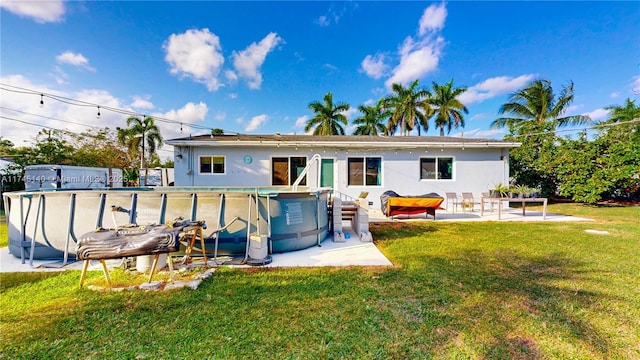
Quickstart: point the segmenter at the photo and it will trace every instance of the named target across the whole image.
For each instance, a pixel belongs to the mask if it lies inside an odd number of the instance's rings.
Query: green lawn
[[[167,359],[172,358],[387,358],[586,359],[640,359],[640,208],[591,207],[561,204],[550,206],[549,211],[593,218],[598,221],[585,223],[390,223],[371,226],[379,249],[396,265],[391,268],[235,269],[223,268],[195,291],[186,289],[157,293],[140,291],[101,293],[78,288],[79,272],[0,274],[0,357],[24,359],[79,358]],[[103,282],[101,272],[91,272],[88,283]],[[585,234],[584,229],[606,230],[610,235]]]

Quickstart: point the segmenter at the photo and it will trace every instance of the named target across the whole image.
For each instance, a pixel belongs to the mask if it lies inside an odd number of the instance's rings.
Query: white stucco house
[[[310,172],[307,180],[311,182],[319,180],[321,186],[333,187],[335,191],[356,198],[363,192],[369,192],[368,199],[378,206],[380,195],[390,189],[401,195],[419,195],[435,192],[444,197],[446,192],[471,192],[478,198],[498,183],[509,183],[509,150],[521,144],[498,140],[432,136],[334,136],[274,135],[207,135],[173,139],[165,142],[174,146],[175,186],[250,187],[290,187],[315,153],[321,156],[320,175]]]

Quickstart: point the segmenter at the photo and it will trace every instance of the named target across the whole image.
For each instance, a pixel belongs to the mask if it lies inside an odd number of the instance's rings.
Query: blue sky
[[[42,126],[81,132],[91,126],[125,126],[126,115],[105,110],[106,106],[155,116],[166,139],[206,132],[205,127],[247,134],[304,133],[304,123],[312,114],[307,105],[332,91],[335,100],[350,103],[349,120],[358,117],[357,106],[373,102],[389,93],[391,82],[407,84],[417,78],[424,87],[453,80],[455,85],[469,88],[461,98],[469,109],[464,128],[451,130],[451,136],[502,138],[504,131],[491,130],[489,125],[510,94],[536,78],[550,79],[555,90],[573,80],[576,94],[569,114],[588,114],[596,121],[607,117],[606,106],[622,104],[626,98],[636,99],[640,93],[640,2],[376,2],[285,2],[55,1],[1,1],[0,77],[3,89],[0,93],[1,136],[24,146]],[[103,106],[99,119],[96,107],[71,105],[47,98],[41,108],[39,95],[10,91],[22,88]],[[433,125],[427,135],[439,135]]]

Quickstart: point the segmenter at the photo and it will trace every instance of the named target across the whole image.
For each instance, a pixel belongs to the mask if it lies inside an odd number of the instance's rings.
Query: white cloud
[[[141,107],[149,108],[154,106],[142,96],[134,96],[134,104],[127,105],[124,101],[103,90],[87,89],[76,92],[63,92],[33,83],[28,79],[19,75],[14,75],[0,78],[0,83],[76,100],[86,103],[101,105],[99,119],[97,119],[98,108],[90,106],[77,106],[55,100],[45,96],[44,105],[40,108],[40,96],[22,93],[4,92],[0,100],[0,115],[20,121],[2,119],[2,137],[11,141],[17,146],[28,146],[27,142],[32,141],[40,130],[46,127],[78,133],[85,132],[92,128],[102,128],[107,127],[113,130],[117,127],[126,127],[126,121],[127,115],[107,109],[112,108],[134,111],[133,105],[137,103]],[[202,103],[187,103],[182,108],[162,113],[150,113],[152,117],[168,119],[184,122],[184,132],[194,131],[185,124],[203,122],[208,110],[206,104]],[[180,130],[180,124],[157,120],[156,123],[165,139],[185,136]]]
[[[171,110],[164,113],[152,113],[151,116],[154,117],[172,120],[183,123],[170,123],[163,121],[156,120],[155,123],[159,128],[164,139],[170,139],[183,137],[187,134],[195,135],[199,133],[206,133],[207,130],[192,128],[188,125],[202,123],[205,119],[208,109],[207,105],[202,102],[196,104],[189,102],[179,109],[175,110]]]
[[[307,115],[299,117],[296,119],[295,126],[297,128],[304,128],[306,125],[309,118]]]
[[[486,113],[479,113],[472,116],[471,116],[470,120],[479,120],[484,119],[489,117],[490,115]]]
[[[268,116],[264,114],[262,114],[252,118],[249,122],[249,123],[245,128],[244,130],[248,132],[254,131],[264,124],[268,120]]]
[[[78,133],[84,132],[94,127],[108,127],[112,129],[118,126],[124,126],[125,115],[101,109],[100,120],[96,119],[98,111],[97,107],[76,106],[44,97],[44,106],[40,106],[40,96],[36,95],[4,91],[0,99],[0,114],[11,119],[2,119],[1,131],[2,137],[11,141],[17,146],[28,146],[27,142],[32,141],[37,133],[44,128],[51,128]],[[102,90],[86,90],[78,92],[64,92],[53,89],[45,85],[35,84],[31,80],[20,75],[13,75],[0,78],[2,84],[33,90],[44,93],[110,107],[125,108],[120,100]]]
[[[609,116],[610,112],[610,110],[600,108],[590,112],[584,113],[581,115],[585,115],[590,117],[592,121],[596,121],[605,119]]]
[[[389,66],[385,62],[385,54],[379,53],[375,55],[367,55],[361,63],[361,70],[374,79],[378,79],[384,76]]]
[[[416,42],[411,38],[407,38],[400,49],[400,64],[393,69],[393,75],[385,81],[386,88],[390,88],[393,83],[407,84],[422,77],[428,73],[437,69],[444,45],[444,39],[440,37],[433,39],[427,39],[422,41]]]
[[[144,97],[138,96],[133,96],[133,102],[129,106],[135,109],[152,109],[155,107],[151,101],[149,99],[151,98],[148,96]]]
[[[238,124],[242,124],[244,122],[244,118],[243,117],[240,117],[236,118],[235,122]]]
[[[205,84],[210,91],[215,91],[223,86],[219,81],[218,77],[224,62],[224,58],[221,52],[222,50],[219,37],[209,31],[207,28],[200,30],[191,29],[181,34],[172,34],[166,42],[162,45],[166,53],[165,59],[171,66],[170,74],[176,74],[185,77],[193,78],[197,82]]]
[[[10,0],[4,0],[0,2],[0,7],[14,14],[24,17],[28,17],[39,23],[56,22],[60,22],[64,20],[64,16],[66,11],[64,1],[60,0],[38,1]]]
[[[92,68],[89,64],[89,60],[80,53],[75,53],[71,51],[67,51],[57,56],[56,57],[56,61],[61,64],[68,64],[73,66],[80,67],[92,72],[95,72],[95,68]]]
[[[196,121],[203,121],[208,111],[208,108],[206,104],[202,102],[195,104],[193,102],[189,102],[181,108],[177,110],[171,110],[167,112],[154,114],[155,116],[159,116],[163,118],[182,122],[186,123],[190,123]]]
[[[223,121],[226,117],[226,113],[224,112],[218,112],[214,115],[214,119],[218,121]]]
[[[358,7],[357,3],[348,2],[344,2],[340,8],[336,10],[333,6],[329,8],[326,14],[318,17],[315,21],[315,23],[322,27],[326,27],[334,24],[338,24],[342,17],[346,15],[350,11],[354,10]]]
[[[385,88],[381,87],[377,87],[373,89],[372,88],[371,93],[374,95],[378,97],[380,97],[385,94],[386,90]]]
[[[506,76],[501,76],[488,79],[476,85],[469,87],[466,92],[462,93],[459,97],[459,99],[463,104],[468,105],[474,103],[481,102],[491,98],[512,92],[520,89],[524,87],[534,79],[537,76],[533,74],[526,74],[514,78]]]
[[[238,76],[237,75],[234,71],[230,70],[226,70],[228,71],[225,71],[225,76],[229,81],[234,82],[238,80]]]
[[[329,70],[330,71],[335,71],[339,69],[338,67],[329,63],[327,63],[323,64],[323,66],[324,68]]]
[[[230,93],[229,96],[230,99],[236,99],[238,98],[238,94],[236,93]]]
[[[265,60],[268,53],[272,51],[277,45],[283,43],[283,39],[276,34],[277,33],[270,33],[258,43],[253,43],[244,50],[239,52],[233,52],[233,64],[240,78],[247,80],[249,88],[254,89],[260,89],[262,81],[261,67]]]
[[[443,29],[447,14],[446,5],[442,3],[438,5],[431,5],[426,8],[419,22],[418,34],[416,38],[411,37],[407,37],[399,48],[400,63],[392,70],[392,76],[385,81],[385,87],[390,88],[393,83],[407,84],[437,69],[445,43],[444,38],[438,34]]]
[[[640,76],[635,76],[637,77],[634,77],[631,85],[632,89],[633,92],[636,93],[640,92]]]
[[[324,15],[322,15],[317,19],[316,23],[322,27],[325,27],[330,25],[331,23],[328,17]]]
[[[358,126],[359,125],[353,124],[349,124],[345,129],[345,134],[349,135],[354,133]]]
[[[347,119],[350,119],[353,115],[358,113],[358,112],[357,108],[351,107],[347,110],[342,112],[342,114],[346,116]]]
[[[565,114],[569,114],[577,112],[580,109],[584,107],[584,105],[582,104],[577,104],[575,105],[571,105],[566,107],[564,113]]]
[[[439,4],[441,5],[432,5],[426,8],[419,22],[419,29],[418,34],[422,36],[431,31],[438,31],[443,29],[447,14],[447,10],[444,3]]]
[[[494,138],[502,139],[506,131],[505,129],[492,129],[488,130],[474,129],[470,129],[472,130],[467,130],[459,132],[453,133],[449,136],[458,137],[480,139],[496,139]]]
[[[609,95],[610,97],[610,98],[614,99],[619,97],[620,94],[618,92],[614,92]]]
[[[58,66],[54,66],[54,72],[49,76],[52,76],[55,80],[58,85],[63,85],[68,83],[67,78],[68,80],[68,75]]]

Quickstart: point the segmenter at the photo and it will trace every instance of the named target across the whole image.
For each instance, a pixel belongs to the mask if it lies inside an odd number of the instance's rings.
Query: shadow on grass
[[[423,252],[407,266],[395,268],[230,269],[222,269],[195,291],[186,289],[161,293],[126,292],[106,294],[77,289],[79,272],[60,275],[61,279],[33,279],[42,290],[61,285],[62,290],[13,314],[3,313],[1,325],[5,336],[0,342],[0,353],[10,353],[19,358],[40,357],[102,357],[112,353],[124,358],[268,357],[273,358],[532,358],[602,358],[625,357],[612,348],[607,336],[589,324],[588,314],[597,312],[597,303],[607,295],[579,290],[581,284],[590,280],[583,263],[554,252],[539,256],[528,256],[509,249],[490,250],[460,249],[438,256]],[[435,231],[434,227],[421,225],[407,231]],[[20,293],[18,302],[29,298]],[[408,263],[407,257],[399,257],[400,262]]]
[[[597,309],[601,300],[607,299],[608,295],[581,290],[565,285],[589,282],[589,274],[583,271],[583,264],[561,254],[553,253],[543,256],[524,256],[508,250],[487,252],[479,250],[464,250],[447,257],[422,256],[422,268],[414,268],[411,295],[404,299],[398,298],[397,316],[409,324],[416,321],[423,323],[431,322],[432,326],[419,326],[420,331],[434,340],[435,344],[422,344],[428,356],[442,356],[446,354],[475,357],[533,359],[553,356],[611,358],[611,346],[608,337],[590,324],[589,313]],[[392,282],[387,290],[390,296],[402,292],[398,286],[402,282]],[[542,352],[550,348],[555,349],[553,354]]]
[[[23,273],[0,273],[0,294],[4,293],[10,289],[25,284],[31,284],[53,277],[61,275],[55,272],[25,272]]]

